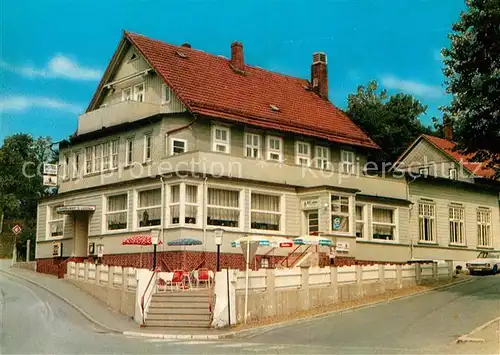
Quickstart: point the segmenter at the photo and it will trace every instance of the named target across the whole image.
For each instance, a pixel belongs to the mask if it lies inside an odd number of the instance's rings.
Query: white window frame
[[[321,146],[316,146],[315,149],[315,164],[316,168],[324,170],[330,170],[330,151],[329,147]],[[326,152],[326,156],[324,156],[325,154]]]
[[[187,140],[183,139],[175,138],[171,138],[170,141],[170,155],[174,155],[186,153],[188,151],[187,146]],[[175,142],[179,142],[183,143],[184,147],[184,151],[180,153],[174,153],[174,144]]]
[[[103,162],[103,146],[101,143],[94,145],[94,172],[96,173],[100,173],[102,172]]]
[[[110,166],[111,162],[110,160],[111,156],[110,151],[111,153],[111,143],[109,142],[103,142],[101,146],[102,154],[102,171],[106,171],[110,170]]]
[[[121,101],[123,102],[127,101],[131,101],[133,97],[133,88],[131,87],[126,87],[121,90],[122,98],[121,96]]]
[[[143,159],[143,162],[151,162],[152,158],[153,140],[153,138],[152,133],[147,133],[145,134],[144,135]],[[149,141],[149,148],[148,145],[148,139]],[[149,158],[148,156],[149,153]]]
[[[115,140],[110,141],[110,168],[111,170],[116,169],[118,168],[119,160],[119,139],[115,139]],[[112,148],[116,147],[116,151]]]
[[[492,210],[478,208],[476,211],[477,235],[477,246],[485,248],[492,248],[493,246],[492,215],[493,217]],[[487,240],[487,244],[479,242]],[[486,231],[488,233],[486,236]]]
[[[455,168],[450,168],[449,171],[449,178],[453,180],[457,180],[458,175],[457,173],[457,169]]]
[[[279,233],[284,233],[284,216],[285,214],[284,209],[284,205],[285,201],[284,198],[284,194],[269,192],[271,191],[256,189],[251,189],[249,192],[250,200],[249,207],[249,211],[248,218],[251,231],[255,233],[264,233],[268,234]],[[252,212],[273,214],[279,216],[279,230],[257,229],[252,228]],[[264,195],[278,197],[279,199],[279,211],[272,211],[252,209],[252,194]]]
[[[201,225],[203,217],[203,205],[202,201],[203,193],[203,185],[192,181],[183,182],[179,181],[175,181],[168,184],[166,189],[167,193],[166,202],[167,226],[171,228],[182,227],[186,227],[199,228]],[[186,206],[195,206],[197,211],[196,214],[196,223],[186,223]],[[187,201],[187,186],[196,186],[197,190],[196,197],[196,203],[190,202]],[[171,202],[171,187],[175,185],[179,185],[180,191],[180,195],[179,202]],[[172,223],[171,208],[169,207],[179,205],[179,223]]]
[[[283,153],[284,149],[283,144],[283,138],[278,136],[267,135],[266,140],[266,159],[272,161],[279,162],[283,162]],[[271,140],[277,140],[279,143],[279,149],[271,148]],[[274,154],[278,155],[278,159],[273,159],[270,157]]]
[[[418,218],[419,238],[419,243],[437,244],[437,236],[436,213],[436,206],[434,203],[430,202],[419,201],[417,205]],[[426,219],[427,219],[432,221],[431,232],[431,240],[424,239],[424,223]],[[429,211],[433,210],[433,213],[426,213],[425,209],[426,205],[428,207]]]
[[[370,237],[371,241],[375,242],[386,243],[397,243],[399,240],[399,209],[396,207],[388,205],[375,204],[370,206],[371,222],[371,232]],[[393,227],[393,239],[386,240],[382,239],[373,238],[375,228],[373,227],[376,225]],[[392,213],[393,223],[376,222],[374,216],[374,212],[373,214],[374,209],[378,209],[391,210]]]
[[[422,167],[420,168],[419,169],[419,175],[421,175],[425,177],[429,176],[429,167]]]
[[[129,230],[129,206],[130,202],[129,197],[130,197],[128,191],[122,191],[120,192],[116,192],[111,194],[107,194],[103,196],[103,222],[102,229],[103,233],[109,234],[118,233],[122,233]],[[108,229],[108,221],[107,219],[108,215],[122,213],[126,212],[127,217],[126,218],[126,224],[127,224],[126,228],[112,230]],[[115,211],[108,211],[109,203],[108,199],[111,197],[121,196],[126,194],[127,199],[126,208],[125,210]]]
[[[243,199],[242,189],[235,188],[226,186],[226,185],[211,184],[207,186],[207,191],[206,214],[204,218],[208,218],[208,207],[217,208],[227,209],[234,210],[238,210],[238,227],[224,226],[213,225],[209,225],[207,219],[207,228],[212,229],[221,228],[229,230],[242,230],[244,222],[243,217],[243,203],[242,199]],[[234,191],[238,193],[238,207],[227,207],[216,205],[210,205],[208,199],[208,191],[210,188],[230,191]]]
[[[58,218],[53,218],[54,216],[52,214],[52,209],[54,209],[58,207],[64,206],[61,202],[60,204],[48,205],[47,208],[47,214],[46,235],[46,239],[55,240],[64,238],[65,222],[65,216],[62,214],[56,214]],[[62,221],[62,235],[58,236],[52,236],[51,227],[51,225],[57,223],[61,223]]]
[[[133,90],[133,100],[136,101],[141,102],[145,102],[145,94],[146,90],[145,83],[144,82],[134,85]],[[142,99],[140,100],[138,100],[138,98],[141,93],[142,95]],[[141,85],[142,87],[142,91],[139,91],[138,89]]]
[[[168,104],[171,102],[172,96],[172,91],[170,87],[168,85],[164,84],[162,86],[162,104]],[[168,92],[168,96],[167,94]]]
[[[346,174],[354,174],[355,172],[355,155],[353,151],[347,150],[341,150],[340,155],[341,159],[340,166],[341,164],[340,169],[341,173]]]
[[[143,207],[139,207],[139,196],[141,192],[159,189],[161,194],[162,192],[161,185],[152,185],[135,190],[134,196],[135,196],[134,200],[133,221],[134,228],[137,230],[145,230],[155,228],[160,228],[162,224],[162,221],[164,217],[161,210],[162,204],[158,205]],[[138,212],[147,209],[151,209],[154,208],[160,208],[160,225],[147,226],[141,227],[139,224]],[[163,200],[163,197],[159,200]]]
[[[67,180],[70,179],[70,157],[68,153],[64,153],[62,157],[63,163],[63,170],[62,168],[63,174],[63,180]]]
[[[81,163],[80,155],[80,151],[77,151],[73,152],[73,162],[72,177],[75,178],[79,177],[80,173]]]
[[[449,230],[449,243],[453,245],[466,245],[465,229],[465,207],[456,205],[449,205],[448,208]]]
[[[130,137],[126,139],[126,155],[125,159],[126,165],[132,165],[134,161],[133,157],[134,143],[134,137]]]
[[[213,125],[212,128],[212,151],[218,153],[226,154],[230,154],[230,153],[231,131],[229,127],[222,126],[218,125]],[[226,140],[216,138],[217,134],[217,131],[225,132],[226,134]],[[221,146],[225,147],[225,151],[221,151],[217,150],[217,146]]]
[[[245,142],[244,147],[244,153],[247,158],[259,159],[261,158],[261,154],[262,142],[261,135],[253,133],[245,133],[244,138]],[[257,144],[254,144],[254,138],[257,138]],[[248,141],[249,137],[251,141],[250,145]],[[251,152],[250,156],[248,152],[249,148]]]
[[[180,226],[182,223],[182,210],[181,212],[182,206],[182,192],[183,188],[182,183],[178,182],[176,183],[172,183],[167,185],[167,205],[168,225],[174,227]],[[179,210],[179,217],[178,215],[179,220],[177,224],[172,221],[172,207],[177,207]],[[179,200],[177,201],[172,201],[172,187],[177,186],[179,190]]]
[[[311,144],[307,142],[299,141],[295,141],[295,146],[296,164],[301,166],[308,167],[311,165]],[[306,149],[307,153],[302,152]]]
[[[357,239],[362,240],[367,240],[369,239],[368,230],[368,205],[366,204],[356,203],[355,205],[355,209],[354,213],[355,217],[355,222],[354,235],[355,233]],[[362,231],[363,235],[362,237],[358,237],[356,234],[356,229],[357,231],[356,224],[361,223],[363,227]],[[357,219],[356,208],[361,206],[362,210],[362,219],[360,220]]]
[[[84,164],[85,162],[84,170],[84,174],[87,175],[92,174],[94,171],[94,151],[95,147],[94,146],[90,146],[85,148],[84,155]],[[89,155],[90,152],[90,157]]]
[[[329,200],[329,228],[330,232],[335,234],[342,235],[350,236],[354,233],[353,229],[355,216],[354,203],[354,199],[352,195],[344,194],[346,193],[331,192]],[[344,216],[348,217],[348,231],[346,232],[341,231],[337,231],[333,229],[333,216],[335,215]],[[340,209],[337,213],[332,210],[333,207],[332,196],[337,196],[341,198],[348,198],[348,212],[341,212],[342,203],[340,203]]]

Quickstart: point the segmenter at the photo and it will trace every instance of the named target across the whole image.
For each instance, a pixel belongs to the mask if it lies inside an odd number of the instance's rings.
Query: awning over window
[[[56,212],[59,214],[69,214],[77,212],[93,212],[96,210],[96,206],[84,205],[67,205],[69,206],[65,206],[57,207]]]

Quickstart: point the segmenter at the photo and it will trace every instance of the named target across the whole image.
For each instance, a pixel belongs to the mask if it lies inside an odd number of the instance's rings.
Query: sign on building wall
[[[319,207],[319,201],[318,199],[314,199],[312,200],[303,200],[302,203],[302,207],[305,209],[315,209]]]
[[[12,232],[16,235],[20,234],[22,230],[22,227],[18,224],[17,224],[13,227],[12,228]]]
[[[45,186],[52,187],[56,187],[57,185],[57,180],[58,166],[55,164],[44,164],[43,169],[43,185]]]
[[[53,256],[56,257],[61,257],[62,255],[62,244],[61,242],[57,242],[53,244]]]
[[[349,243],[347,242],[337,242],[336,247],[336,251],[341,251],[339,252],[345,251],[349,251]]]

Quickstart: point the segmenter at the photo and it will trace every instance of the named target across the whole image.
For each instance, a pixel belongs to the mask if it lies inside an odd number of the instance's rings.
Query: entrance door
[[[75,213],[74,218],[74,256],[79,257],[88,257],[88,233],[89,213]]]
[[[317,235],[319,231],[319,214],[317,210],[316,210],[306,212],[307,214],[307,229],[308,235]]]

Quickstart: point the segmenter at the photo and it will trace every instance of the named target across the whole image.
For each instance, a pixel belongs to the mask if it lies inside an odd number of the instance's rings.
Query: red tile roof
[[[436,137],[428,135],[423,135],[423,137],[436,147],[455,160],[476,176],[488,178],[492,177],[495,173],[494,169],[487,168],[485,162],[472,162],[472,154],[467,155],[463,154],[458,151],[453,150],[456,145],[457,144],[446,139]]]
[[[124,36],[134,45],[192,113],[216,117],[269,129],[273,129],[320,138],[339,143],[363,147],[378,149],[376,144],[340,110],[329,102],[322,99],[315,93],[306,89],[310,86],[307,80],[275,73],[259,68],[246,65],[244,74],[237,73],[230,67],[228,59],[190,48],[172,45],[136,34],[125,32]],[[272,110],[270,105],[278,106],[279,111]],[[178,52],[185,54],[185,58],[179,55]]]

